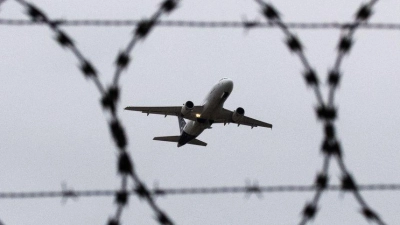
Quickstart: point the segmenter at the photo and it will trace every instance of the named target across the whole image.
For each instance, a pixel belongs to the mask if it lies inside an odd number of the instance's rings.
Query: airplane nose
[[[229,92],[231,92],[233,88],[233,81],[229,79],[228,79],[224,81],[225,85],[227,88]]]

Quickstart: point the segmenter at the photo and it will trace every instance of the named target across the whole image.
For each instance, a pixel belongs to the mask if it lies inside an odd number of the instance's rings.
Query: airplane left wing
[[[167,116],[167,115],[174,116],[181,116],[181,114],[182,106],[177,106],[157,107],[142,107],[130,106],[125,108],[125,110],[138,111],[144,113],[148,114],[147,115],[151,114],[155,114]],[[187,115],[183,116],[183,118],[191,120],[196,120],[196,114],[201,113],[203,108],[203,106],[194,106],[193,108]]]
[[[221,111],[221,112],[217,118],[215,118],[214,123],[235,123],[239,125],[245,125],[253,127],[251,128],[259,126],[262,127],[271,128],[272,130],[272,124],[271,124],[261,121],[245,116],[244,116],[237,122],[233,121],[232,118],[233,112],[224,108]]]

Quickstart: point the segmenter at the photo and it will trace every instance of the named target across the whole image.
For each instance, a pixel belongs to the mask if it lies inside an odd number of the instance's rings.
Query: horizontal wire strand
[[[314,185],[288,185],[266,186],[235,186],[213,187],[174,188],[157,188],[149,189],[150,194],[156,196],[190,195],[199,195],[222,194],[235,194],[258,193],[279,193],[302,192],[312,192],[318,189],[318,186]],[[0,192],[0,199],[14,199],[37,198],[62,198],[99,197],[114,196],[121,190],[76,190],[68,189],[70,190],[56,191],[21,192]],[[400,191],[400,184],[362,184],[358,185],[358,191]],[[332,191],[330,192],[344,191],[342,185],[328,185],[324,191]],[[135,190],[125,191],[129,195],[139,195]]]
[[[254,28],[277,28],[278,25],[273,23],[253,21],[199,21],[183,20],[162,20],[155,23],[154,26],[169,27],[198,28],[245,28],[249,29]],[[138,25],[142,20],[95,19],[69,20],[59,19],[61,20],[52,20],[59,26],[77,27],[81,26],[96,27],[96,26],[103,27],[122,27],[127,26],[129,27]],[[344,29],[352,26],[352,23],[322,22],[285,22],[286,27],[290,29],[315,29],[319,30],[328,29]],[[400,30],[400,23],[366,23],[358,25],[358,29],[387,30]],[[19,19],[0,19],[0,25],[5,26],[36,26],[45,25],[44,23],[39,21],[37,22],[29,20]]]

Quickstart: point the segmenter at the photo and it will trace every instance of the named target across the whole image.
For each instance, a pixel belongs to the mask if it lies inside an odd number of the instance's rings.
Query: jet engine
[[[181,110],[181,114],[184,116],[189,114],[193,109],[194,105],[192,101],[187,101],[183,106]]]
[[[243,108],[239,107],[233,112],[232,116],[232,120],[237,123],[237,122],[241,122],[240,121],[243,117],[245,113],[245,110]]]

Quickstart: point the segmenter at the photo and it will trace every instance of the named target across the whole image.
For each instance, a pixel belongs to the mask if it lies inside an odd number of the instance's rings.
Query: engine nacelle
[[[192,101],[187,101],[183,106],[181,110],[181,114],[185,116],[189,114],[193,109],[194,105]]]
[[[238,121],[239,123],[244,116],[245,112],[245,110],[243,108],[239,107],[233,112],[232,116],[232,120],[237,123]]]

